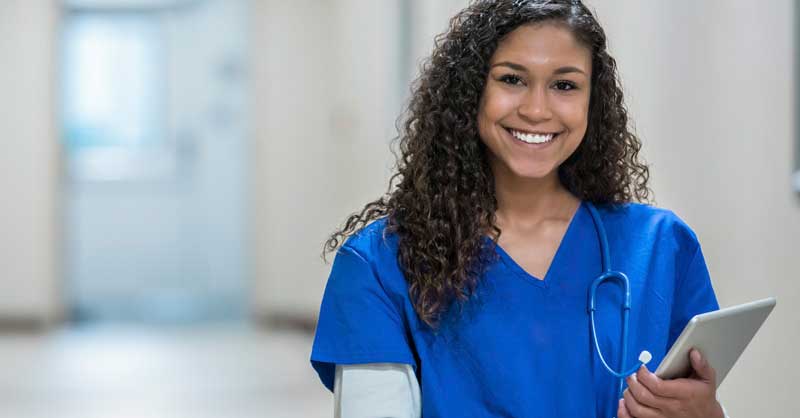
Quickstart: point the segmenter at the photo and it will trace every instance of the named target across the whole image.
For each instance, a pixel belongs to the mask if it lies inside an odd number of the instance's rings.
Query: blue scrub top
[[[336,255],[323,297],[310,361],[327,389],[332,390],[336,364],[401,363],[413,365],[422,390],[422,417],[614,417],[617,408],[616,381],[603,367],[593,349],[587,311],[588,287],[601,271],[601,255],[596,231],[585,202],[574,215],[543,281],[528,274],[500,247],[494,247],[498,256],[484,274],[473,297],[459,309],[450,309],[438,330],[432,330],[419,319],[410,301],[406,282],[397,262],[397,235],[384,234],[385,220],[377,220],[346,241]],[[627,366],[633,365],[642,349],[654,354],[649,368],[653,371],[693,315],[719,309],[697,236],[674,212],[634,203],[616,206],[597,206],[608,235],[612,268],[624,272],[630,278],[632,297]],[[598,288],[596,317],[598,341],[610,366],[619,369],[622,291],[613,281]]]

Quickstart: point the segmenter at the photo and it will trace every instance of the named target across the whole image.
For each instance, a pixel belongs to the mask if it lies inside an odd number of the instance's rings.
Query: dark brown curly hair
[[[648,167],[638,158],[642,143],[628,128],[628,117],[614,59],[608,54],[605,33],[590,10],[578,0],[477,0],[451,19],[448,31],[436,37],[434,52],[422,66],[421,74],[412,86],[412,94],[398,140],[397,167],[385,196],[369,203],[359,212],[352,215],[325,243],[323,255],[336,250],[348,236],[355,234],[373,220],[387,218],[385,232],[398,234],[398,261],[408,283],[409,294],[420,319],[435,328],[441,316],[454,301],[467,301],[494,252],[487,241],[496,243],[501,233],[495,222],[497,204],[492,171],[489,167],[486,148],[479,136],[477,125],[478,106],[487,79],[489,62],[500,41],[520,25],[548,22],[556,23],[569,29],[580,43],[591,51],[592,65],[588,127],[580,146],[559,168],[559,178],[566,189],[579,198],[597,204],[614,204],[649,200]]]

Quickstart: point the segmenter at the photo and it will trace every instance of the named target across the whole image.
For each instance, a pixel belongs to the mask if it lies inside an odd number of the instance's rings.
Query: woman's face
[[[495,176],[541,179],[557,175],[557,169],[578,147],[587,130],[591,73],[591,55],[589,50],[577,42],[569,30],[554,23],[520,26],[501,41],[491,59],[488,77],[479,105],[478,118],[479,135],[490,151],[490,163]]]

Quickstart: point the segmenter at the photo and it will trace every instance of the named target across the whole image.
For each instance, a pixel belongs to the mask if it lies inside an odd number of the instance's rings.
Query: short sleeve
[[[696,248],[692,253],[690,260],[679,277],[676,286],[673,303],[668,344],[667,349],[669,349],[692,317],[698,314],[718,310],[719,306],[712,285],[710,276],[699,243],[694,242]]]
[[[373,267],[364,256],[354,249],[345,245],[337,253],[323,296],[311,356],[311,362],[322,382],[329,390],[333,390],[336,364],[397,363],[415,365],[401,311],[387,293]]]

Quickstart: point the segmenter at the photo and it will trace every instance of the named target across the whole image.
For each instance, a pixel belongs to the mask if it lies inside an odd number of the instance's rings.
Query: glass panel
[[[167,146],[164,42],[159,15],[154,13],[107,13],[73,12],[65,19],[63,81],[63,135],[69,159],[68,166],[72,179],[95,180],[115,180],[159,176],[171,170],[171,159]]]

